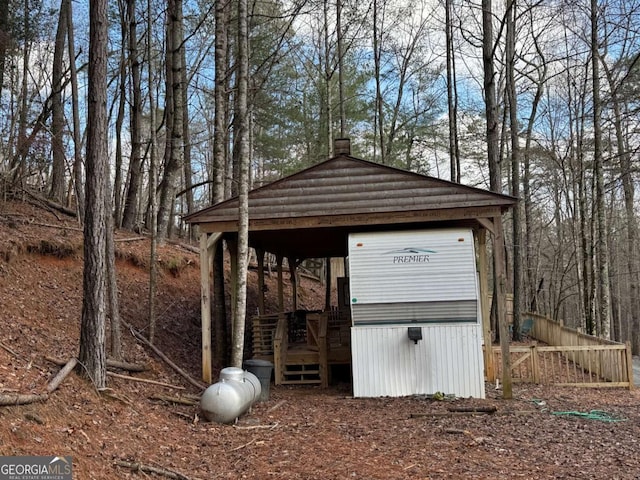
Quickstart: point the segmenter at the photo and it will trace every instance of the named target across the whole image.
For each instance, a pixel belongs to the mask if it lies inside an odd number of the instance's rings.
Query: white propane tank
[[[261,392],[261,385],[259,379],[252,373],[236,367],[227,367],[221,370],[218,382],[208,387],[202,395],[200,404],[203,414],[207,420],[219,423],[231,423],[244,413],[259,399]]]

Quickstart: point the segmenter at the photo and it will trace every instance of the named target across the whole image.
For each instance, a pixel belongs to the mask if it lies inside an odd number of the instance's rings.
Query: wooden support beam
[[[500,344],[502,356],[502,378],[503,398],[510,399],[513,397],[512,386],[512,377],[509,345],[510,341],[506,313],[506,300],[505,296],[506,288],[506,271],[504,253],[504,242],[503,227],[501,217],[493,217],[494,228],[493,243],[494,247],[493,250],[495,285],[496,290],[494,293],[497,309],[497,318],[500,337]]]
[[[483,227],[476,232],[476,236],[478,244],[479,291],[480,295],[482,329],[485,348],[484,353],[485,375],[488,381],[495,382],[495,374],[494,357],[492,353],[492,337],[490,319],[490,311],[488,285],[488,268],[487,257],[486,230]]]
[[[494,225],[492,221],[490,219],[486,218],[478,218],[477,220],[480,225],[485,229],[492,233],[494,233]]]
[[[284,312],[284,302],[283,279],[283,255],[276,255],[277,268],[278,292],[278,304],[279,312]]]
[[[265,254],[264,250],[260,249],[256,249],[257,264],[258,280],[258,311],[259,315],[265,315],[265,292],[264,288],[265,284],[264,279],[264,260]]]
[[[292,310],[295,311],[298,309],[298,287],[297,270],[298,262],[295,257],[288,257],[292,292]]]
[[[331,267],[331,258],[327,257],[325,260],[325,270],[326,274],[325,285],[325,311],[329,311],[331,307],[331,294],[332,288],[331,282],[332,278]]]
[[[201,233],[200,238],[200,263],[201,285],[201,328],[202,350],[202,380],[208,384],[212,384],[212,362],[211,339],[211,298],[213,258],[213,250],[217,242],[221,238],[222,233],[216,233],[210,236],[206,233]]]

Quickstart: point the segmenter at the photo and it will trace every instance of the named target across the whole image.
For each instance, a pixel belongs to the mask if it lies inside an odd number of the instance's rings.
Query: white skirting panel
[[[351,327],[352,349],[353,387],[355,397],[374,397],[389,396],[393,397],[435,393],[454,394],[459,397],[485,398],[481,326],[477,324],[451,323],[447,324],[426,325],[422,324],[364,327]],[[407,329],[410,325],[422,327],[422,339],[416,344],[408,338]]]

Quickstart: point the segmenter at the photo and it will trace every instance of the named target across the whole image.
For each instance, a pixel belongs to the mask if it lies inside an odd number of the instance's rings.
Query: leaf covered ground
[[[125,360],[146,365],[147,371],[131,375],[169,384],[164,386],[109,377],[109,392],[98,394],[87,380],[73,372],[46,401],[26,405],[0,407],[0,455],[72,455],[75,479],[166,478],[211,479],[493,479],[515,478],[640,479],[640,393],[621,389],[583,389],[515,384],[513,401],[501,400],[501,391],[488,383],[486,399],[433,400],[426,397],[353,399],[345,371],[335,377],[345,380],[326,390],[306,387],[271,387],[268,401],[256,404],[235,426],[204,422],[198,406],[176,403],[167,397],[180,397],[187,402],[201,393],[125,330],[122,338]],[[68,217],[24,203],[7,202],[0,205],[0,394],[41,394],[60,368],[46,357],[66,360],[77,355],[82,291],[82,238],[76,222]],[[200,378],[199,281],[198,255],[178,245],[165,245],[160,252],[162,271],[158,302],[158,348],[194,378]],[[118,231],[118,278],[123,319],[144,333],[147,325],[148,243],[132,234]],[[303,278],[302,308],[319,308],[325,300],[322,286]],[[450,409],[496,407],[494,414],[460,414]],[[255,311],[255,273],[250,274],[249,311]],[[275,305],[275,279],[268,279],[268,303]]]

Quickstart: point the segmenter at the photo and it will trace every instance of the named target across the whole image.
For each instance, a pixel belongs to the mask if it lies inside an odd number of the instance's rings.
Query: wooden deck
[[[285,384],[317,384],[327,388],[330,380],[331,365],[350,364],[351,360],[350,335],[350,318],[339,315],[337,311],[321,312],[298,311],[255,317],[253,321],[253,357],[268,360],[274,363],[275,381],[276,385]]]

